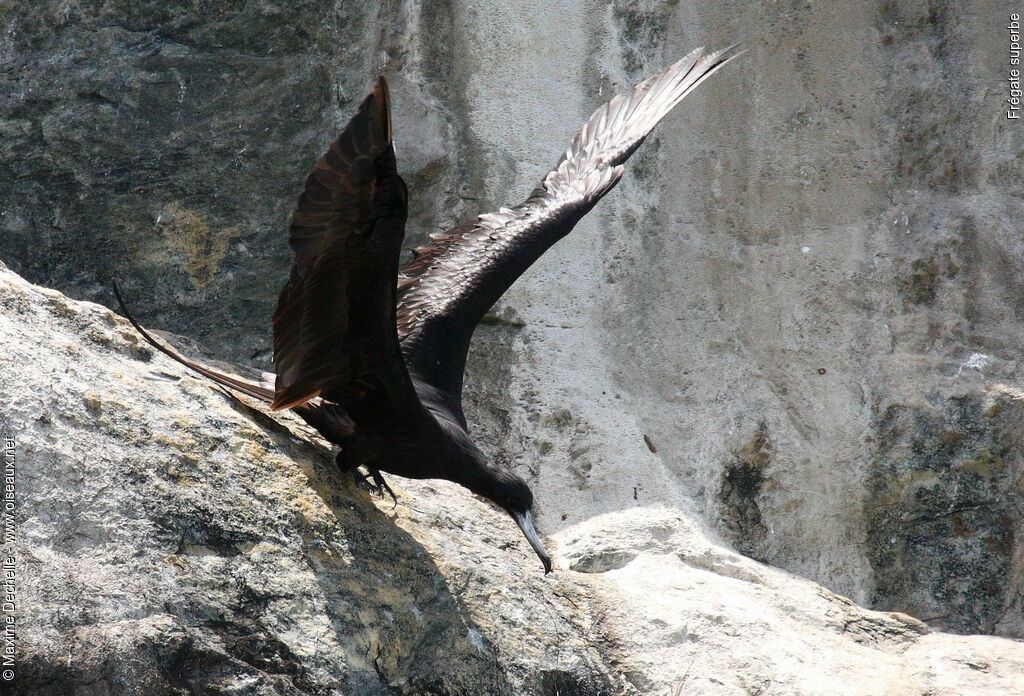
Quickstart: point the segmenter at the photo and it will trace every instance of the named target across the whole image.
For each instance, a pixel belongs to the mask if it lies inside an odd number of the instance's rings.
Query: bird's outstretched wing
[[[291,276],[281,293],[273,321],[276,382],[272,410],[296,407],[318,396],[337,402],[379,391],[382,403],[398,408],[415,396],[400,350],[396,333],[396,279],[407,208],[407,188],[397,172],[391,137],[390,109],[386,82],[382,76],[349,124],[318,161],[307,180],[290,227],[290,244],[295,253]]]
[[[458,410],[465,360],[471,335],[483,315],[525,270],[553,244],[564,236],[620,180],[623,162],[635,151],[658,122],[698,85],[738,54],[734,46],[707,55],[699,48],[660,73],[635,86],[630,92],[615,97],[595,111],[557,164],[527,200],[517,206],[481,216],[446,233],[431,236],[432,244],[414,251],[414,258],[398,278],[398,330],[406,360],[419,377],[448,394],[452,406]]]

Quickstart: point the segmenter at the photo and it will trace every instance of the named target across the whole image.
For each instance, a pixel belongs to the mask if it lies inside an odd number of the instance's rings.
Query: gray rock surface
[[[378,70],[392,80],[400,166],[412,192],[409,245],[420,244],[426,233],[525,196],[595,105],[695,46],[747,41],[749,53],[701,87],[632,159],[622,184],[516,285],[477,334],[469,364],[467,411],[485,448],[532,480],[544,530],[566,540],[636,519],[635,533],[579,560],[585,592],[626,593],[622,610],[584,612],[615,649],[582,639],[578,665],[511,663],[518,628],[483,642],[492,662],[452,678],[451,692],[502,675],[501,688],[567,690],[584,673],[598,685],[659,693],[674,688],[700,638],[689,638],[687,618],[625,629],[652,557],[681,577],[689,560],[647,547],[664,517],[733,559],[725,547],[819,583],[865,607],[907,613],[942,631],[1024,638],[1024,438],[1022,352],[1024,345],[1024,129],[1005,119],[1009,8],[997,2],[683,3],[655,0],[588,3],[553,0],[524,9],[497,1],[358,3],[337,0],[181,2],[0,0],[0,258],[29,280],[79,299],[111,303],[106,277],[115,269],[146,324],[189,336],[220,359],[267,369],[270,315],[289,262],[283,232],[307,167],[347,118]],[[51,632],[45,666],[68,645],[70,626],[92,626],[80,645],[97,645],[75,675],[139,668],[156,680],[169,663],[235,672],[258,660],[173,607],[126,617],[115,599]],[[947,678],[991,677],[950,663],[987,642],[936,633],[893,647],[893,674],[952,690]],[[217,438],[234,408],[188,378],[165,384],[139,379],[165,399],[185,387],[205,399],[182,409],[198,424],[162,431],[168,440]],[[99,512],[68,518],[77,497],[39,529],[45,540],[64,533],[79,560],[132,525],[104,527]],[[34,377],[38,397],[17,406],[56,423],[67,406],[49,383],[77,360],[70,353]],[[282,446],[281,461],[331,480],[322,486],[371,516],[372,505],[326,472],[321,457]],[[257,476],[241,462],[223,466],[215,505],[194,514],[205,521],[249,499],[228,482]],[[462,600],[437,605],[438,646],[470,634]],[[78,470],[83,460],[71,440],[47,459],[26,459],[42,479]],[[593,629],[574,613],[550,609],[551,635],[585,636]],[[75,310],[72,346],[115,329]],[[137,446],[138,430],[107,431],[110,462]],[[183,490],[167,484],[163,515],[190,520]],[[42,340],[2,336],[5,351],[37,360]],[[428,548],[423,565],[465,577],[456,554],[445,562]],[[725,693],[785,688],[718,677]],[[118,484],[135,506],[147,489],[126,473]],[[261,674],[290,674],[290,656],[266,647],[276,663]],[[65,500],[86,480],[77,474],[46,495]],[[173,476],[196,478],[201,457],[193,451]],[[376,679],[365,658],[338,679]],[[667,644],[665,675],[641,662]],[[416,662],[447,676],[446,658],[417,655]],[[173,636],[179,652],[153,653],[159,636]],[[244,566],[262,531],[231,557]],[[105,488],[90,505],[122,506]],[[268,438],[256,422],[238,443]],[[161,519],[146,508],[113,519]],[[89,377],[101,400],[109,373]],[[358,552],[394,560],[389,548]],[[226,583],[231,563],[209,575]],[[336,635],[359,635],[354,622]]]
[[[326,447],[292,415],[270,416],[193,377],[140,341],[126,321],[97,304],[74,301],[3,270],[0,274],[0,336],[10,351],[0,386],[0,435],[16,437],[20,509],[16,553],[19,569],[18,692],[26,695],[301,694],[729,694],[1024,694],[1024,644],[1012,639],[939,633],[907,615],[866,610],[806,579],[751,560],[721,545],[691,510],[649,505],[594,517],[552,536],[557,570],[547,577],[508,517],[451,483],[393,480],[399,504],[373,499],[338,472]]]

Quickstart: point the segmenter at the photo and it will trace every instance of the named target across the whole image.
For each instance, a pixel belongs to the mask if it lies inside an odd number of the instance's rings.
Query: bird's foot
[[[358,469],[353,469],[352,474],[357,486],[383,499],[386,492],[393,500],[393,508],[397,506],[397,496],[388,484],[379,470],[368,467],[369,474],[364,474]]]
[[[378,495],[383,499],[385,491],[392,499],[393,503],[393,509],[397,507],[397,496],[388,484],[379,470],[375,469],[371,469],[371,474]]]

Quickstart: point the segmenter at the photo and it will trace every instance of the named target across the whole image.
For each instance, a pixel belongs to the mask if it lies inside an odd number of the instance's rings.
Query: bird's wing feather
[[[319,396],[338,402],[381,389],[380,403],[399,409],[415,396],[400,350],[395,328],[396,278],[406,215],[407,198],[405,186],[397,172],[391,137],[390,110],[386,84],[382,76],[349,124],[318,161],[307,180],[290,228],[290,244],[296,255],[289,280],[281,292],[273,323],[276,378],[273,410],[295,407]]]
[[[485,214],[444,234],[432,235],[432,244],[414,251],[414,258],[399,277],[398,331],[409,367],[423,379],[446,392],[457,413],[461,394],[462,375],[470,338],[479,320],[516,279],[553,244],[564,236],[620,180],[623,162],[635,151],[658,122],[706,78],[738,54],[734,46],[708,54],[699,48],[660,73],[635,86],[630,92],[615,97],[595,111],[558,162],[528,199],[517,206]]]

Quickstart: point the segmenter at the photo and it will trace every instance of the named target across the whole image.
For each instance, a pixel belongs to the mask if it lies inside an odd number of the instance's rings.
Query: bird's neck
[[[453,475],[453,480],[478,495],[495,502],[503,497],[502,493],[504,488],[516,477],[511,471],[500,465],[493,462],[481,454],[474,454],[465,457],[455,464]]]
[[[503,488],[517,478],[510,470],[492,461],[475,445],[456,415],[442,403],[425,403],[424,404],[438,428],[436,432],[439,438],[435,451],[444,458],[445,477],[463,486],[476,494],[492,500],[498,499]]]

